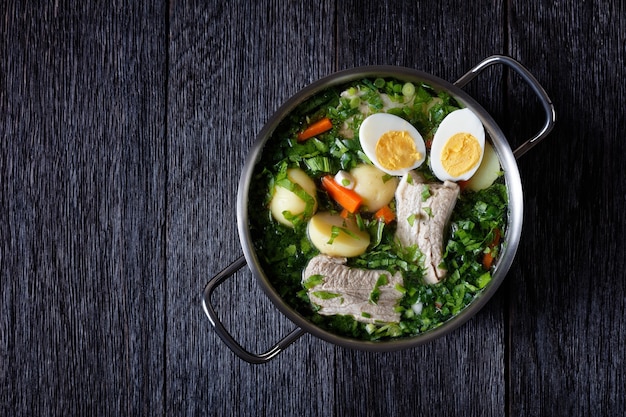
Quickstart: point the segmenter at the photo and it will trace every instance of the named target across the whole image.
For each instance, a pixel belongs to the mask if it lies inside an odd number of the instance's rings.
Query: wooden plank
[[[336,361],[342,365],[337,368],[337,380],[348,381],[339,387],[338,398],[363,398],[363,402],[337,403],[337,415],[400,415],[441,413],[452,415],[487,415],[500,416],[505,414],[505,325],[500,297],[496,296],[485,309],[465,325],[445,337],[427,345],[401,352],[373,355],[360,352],[339,352]],[[338,4],[338,10],[347,10],[338,16],[339,68],[376,64],[399,65],[424,71],[451,82],[489,55],[502,52],[504,47],[504,26],[501,2],[489,2],[458,4],[456,10],[443,3],[397,2],[392,4],[368,3],[345,1]],[[501,71],[490,71],[470,84],[466,89],[496,117],[500,117],[503,99]]]
[[[307,336],[269,364],[254,368],[237,360],[212,333],[207,322],[198,321],[197,300],[180,303],[188,288],[198,287],[198,297],[206,280],[238,255],[234,207],[237,182],[247,148],[264,121],[256,117],[261,109],[266,118],[283,100],[305,84],[334,69],[333,56],[339,54],[338,68],[364,64],[360,60],[364,55],[369,63],[388,63],[420,66],[445,78],[456,77],[490,53],[502,50],[501,32],[493,31],[489,42],[476,38],[466,45],[441,45],[438,38],[447,31],[442,9],[427,11],[414,4],[389,5],[382,20],[373,5],[338,3],[337,7],[338,50],[332,51],[333,18],[292,5],[267,7],[235,4],[208,9],[184,5],[172,9],[172,29],[169,139],[168,260],[168,358],[174,358],[167,370],[169,411],[184,409],[190,413],[209,409],[224,413],[277,412],[307,415],[325,414],[374,415],[388,409],[399,413],[448,407],[458,411],[470,408],[485,415],[501,415],[504,409],[504,335],[502,315],[498,298],[464,328],[429,346],[400,353],[372,354],[339,348]],[[274,312],[250,276],[245,270],[226,284],[217,300],[228,326],[246,347],[263,347],[293,327]],[[472,33],[482,24],[499,22],[500,9],[491,7],[489,15],[466,22],[464,9],[452,15],[456,22]],[[394,43],[391,49],[378,49],[366,42],[370,29]],[[392,61],[380,51],[404,52],[405,61]],[[484,96],[500,92],[498,84],[485,83]],[[448,388],[462,388],[462,394],[450,399]],[[315,23],[301,24],[302,16],[317,16]],[[407,395],[406,386],[419,386],[419,394]],[[400,28],[423,27],[420,36],[412,31],[402,32]],[[416,55],[405,53],[419,46],[431,45]],[[257,326],[258,340],[251,339],[250,331]],[[374,28],[366,26],[371,19],[379,18]],[[464,56],[463,47],[473,52]],[[231,240],[223,241],[220,236],[230,236]],[[433,62],[433,52],[441,61]],[[473,402],[477,396],[486,402]],[[459,55],[463,66],[457,68]],[[323,10],[335,10],[330,4]],[[232,22],[224,28],[222,21]],[[357,58],[345,57],[353,52]]]
[[[623,413],[626,292],[624,281],[624,178],[621,99],[624,95],[624,22],[611,17],[625,15],[624,4],[600,0],[581,4],[565,0],[556,9],[546,4],[483,2],[467,5],[338,1],[313,6],[272,2],[214,4],[162,3],[155,7],[56,2],[36,8],[22,2],[4,1],[0,21],[0,285],[0,415],[272,414],[295,415],[365,415],[427,413],[498,415],[611,415]],[[503,288],[485,309],[463,327],[432,344],[402,352],[377,354],[342,349],[306,335],[268,365],[254,366],[239,361],[215,335],[200,308],[200,294],[207,279],[240,255],[234,208],[239,173],[256,133],[279,104],[308,83],[337,69],[369,64],[392,64],[418,68],[452,81],[485,56],[506,51],[527,65],[548,90],[557,105],[559,123],[549,139],[519,161],[525,194],[525,224],[518,256]],[[215,301],[227,326],[251,350],[262,350],[293,327],[271,304],[245,269],[220,288]],[[467,88],[497,118],[515,143],[532,134],[543,118],[531,93],[515,76],[494,68]]]
[[[155,7],[131,6],[99,7],[80,2],[73,4],[54,2],[34,8],[21,1],[8,1],[2,6],[0,60],[0,270],[2,293],[0,323],[0,415],[135,415],[148,412],[163,413],[163,398],[163,261],[165,92],[165,9],[163,3]]]
[[[526,222],[514,280],[510,281],[511,335],[511,415],[622,415],[625,408],[626,372],[624,340],[626,336],[625,231],[624,213],[626,186],[622,179],[626,173],[622,156],[626,150],[622,129],[626,124],[622,103],[626,90],[623,81],[626,76],[624,40],[625,21],[616,17],[626,15],[623,2],[598,1],[560,3],[558,9],[546,4],[515,1],[509,13],[511,27],[511,53],[526,64],[550,93],[557,109],[557,125],[550,137],[519,162],[525,188]],[[521,116],[512,125],[513,129],[529,136],[541,123],[541,113],[533,96],[523,84],[511,79],[510,107]]]
[[[237,1],[214,4],[176,2],[171,9],[168,133],[167,296],[167,335],[166,346],[167,414],[262,415],[331,415],[333,402],[333,347],[305,336],[269,364],[253,366],[239,360],[216,335],[201,309],[200,297],[207,280],[242,254],[237,236],[235,207],[238,181],[248,151],[263,124],[286,99],[313,80],[332,72],[334,63],[334,18],[332,13],[319,13],[319,9],[333,11],[333,3],[303,4],[296,2],[258,2]],[[216,291],[214,301],[225,324],[245,347],[257,353],[266,349],[294,326],[274,308],[248,270],[244,269]]]

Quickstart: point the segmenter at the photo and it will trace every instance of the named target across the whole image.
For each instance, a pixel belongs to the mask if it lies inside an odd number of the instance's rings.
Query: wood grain
[[[621,138],[625,121],[621,103],[626,91],[622,81],[626,75],[624,34],[626,30],[623,20],[615,21],[613,17],[626,15],[623,3],[586,2],[582,11],[575,7],[565,9],[514,1],[510,13],[512,54],[527,65],[550,93],[558,110],[558,123],[552,135],[519,162],[526,193],[525,227],[517,265],[510,286],[511,330],[511,415],[620,415],[625,408],[626,376],[626,351],[622,342],[626,334],[626,309],[624,215],[626,188],[624,184],[624,164],[620,162],[626,148]],[[524,86],[512,80],[510,104],[513,111],[532,116],[528,127],[522,117],[513,121],[513,129],[526,133],[537,127],[542,118],[533,115],[534,98]]]
[[[331,347],[318,341],[311,346],[308,336],[291,347],[276,360],[262,366],[252,366],[237,359],[216,336],[200,307],[200,296],[207,280],[242,254],[236,228],[236,197],[238,182],[247,152],[264,123],[287,98],[312,81],[331,72],[334,64],[333,14],[319,14],[317,9],[334,10],[333,4],[306,5],[295,2],[254,3],[238,1],[216,6],[205,4],[175,4],[171,11],[171,29],[168,131],[168,209],[167,288],[167,357],[172,358],[166,369],[169,415],[184,409],[188,414],[213,413],[217,415],[271,415],[277,410],[286,415],[328,415],[335,400],[332,390],[313,396],[310,384],[302,381],[313,381],[321,387],[333,387],[333,374]],[[225,324],[245,347],[257,353],[267,349],[294,326],[274,308],[246,267],[215,293],[215,302]]]
[[[626,296],[624,246],[626,194],[623,137],[626,58],[624,4],[607,0],[546,2],[498,1],[442,2],[325,0],[312,5],[294,1],[164,2],[149,5],[61,0],[43,5],[7,0],[0,4],[0,415],[242,415],[361,416],[433,414],[498,416],[623,415],[626,387]],[[399,65],[419,69],[453,82],[482,59],[494,53],[508,53],[526,65],[546,89],[557,107],[557,126],[546,140],[519,160],[525,203],[524,227],[517,256],[502,288],[483,310],[462,327],[435,342],[406,351],[378,354],[343,349],[306,334],[267,365],[250,365],[238,359],[215,334],[199,303],[204,283],[241,254],[235,207],[239,177],[248,151],[265,122],[284,101],[309,83],[340,69],[373,64]],[[246,267],[217,289],[214,303],[224,323],[245,348],[259,353],[295,327],[271,303]],[[514,146],[531,136],[544,119],[533,92],[513,73],[494,67],[465,87],[494,116]]]
[[[166,265],[163,259],[165,182],[164,128],[165,120],[165,21],[163,8],[98,8],[83,4],[54,4],[34,9],[21,2],[10,2],[2,7],[2,47],[0,105],[2,202],[1,243],[2,306],[0,356],[0,379],[2,383],[0,415],[87,415],[105,412],[114,415],[134,415],[146,410],[163,410],[163,279]]]

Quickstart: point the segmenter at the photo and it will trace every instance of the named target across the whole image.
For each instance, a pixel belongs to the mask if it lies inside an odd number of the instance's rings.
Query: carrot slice
[[[491,268],[493,264],[494,258],[492,251],[500,242],[501,234],[500,230],[496,228],[494,231],[494,235],[492,240],[488,246],[491,251],[484,253],[482,261],[483,267],[487,270]]]
[[[375,215],[376,218],[382,221],[386,224],[388,224],[395,220],[395,215],[388,205],[385,205],[376,212]]]
[[[326,132],[332,128],[332,121],[328,117],[324,117],[308,126],[308,127],[299,133],[297,137],[298,141],[303,141],[310,138],[322,133]]]
[[[490,251],[486,253],[484,253],[482,263],[484,268],[488,270],[492,267],[493,262],[494,258]]]
[[[362,197],[354,191],[346,188],[337,183],[331,175],[321,177],[322,185],[331,197],[344,208],[351,213],[355,213],[363,202]]]

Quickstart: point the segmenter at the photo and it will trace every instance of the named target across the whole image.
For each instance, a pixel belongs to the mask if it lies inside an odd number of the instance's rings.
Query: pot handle
[[[211,297],[215,289],[234,274],[246,264],[245,256],[241,256],[209,281],[204,289],[202,302],[203,308],[215,330],[218,335],[223,341],[237,356],[246,361],[253,364],[260,364],[265,363],[272,359],[305,333],[301,328],[296,328],[265,353],[255,354],[247,351],[234,339],[226,329],[219,319],[211,302]]]
[[[505,65],[517,72],[529,85],[538,97],[544,109],[546,116],[546,121],[540,130],[536,135],[529,139],[512,152],[517,160],[529,150],[545,138],[552,129],[556,120],[555,110],[552,102],[543,88],[536,79],[522,64],[510,57],[501,55],[494,55],[485,59],[457,80],[454,85],[462,88],[466,85],[485,69],[490,66],[496,64],[500,64]]]

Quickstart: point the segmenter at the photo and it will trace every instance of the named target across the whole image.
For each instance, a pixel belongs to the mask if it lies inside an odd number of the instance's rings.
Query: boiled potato
[[[360,195],[363,199],[363,205],[366,210],[370,212],[375,212],[390,202],[394,197],[395,192],[399,182],[397,177],[390,177],[384,172],[372,165],[364,164],[360,164],[349,172],[355,180],[355,184],[354,191]]]
[[[478,191],[486,188],[493,184],[500,174],[501,168],[498,157],[490,143],[485,142],[484,154],[481,164],[476,172],[466,183],[466,187],[474,191]]]
[[[279,222],[290,227],[294,226],[292,222],[285,217],[285,212],[289,212],[291,215],[303,217],[305,213],[306,204],[304,200],[300,198],[297,194],[287,189],[280,186],[276,186],[274,192],[270,205],[270,210],[274,218]],[[298,168],[287,169],[287,176],[291,182],[297,184],[309,195],[314,198],[314,206],[311,214],[315,213],[317,207],[316,186],[313,180],[302,170]]]
[[[344,219],[341,215],[328,212],[321,212],[314,215],[309,221],[307,229],[309,238],[313,244],[320,252],[331,256],[344,257],[352,257],[357,256],[365,252],[370,242],[370,235],[365,231],[360,230],[353,219]],[[333,226],[338,233],[333,239]]]

